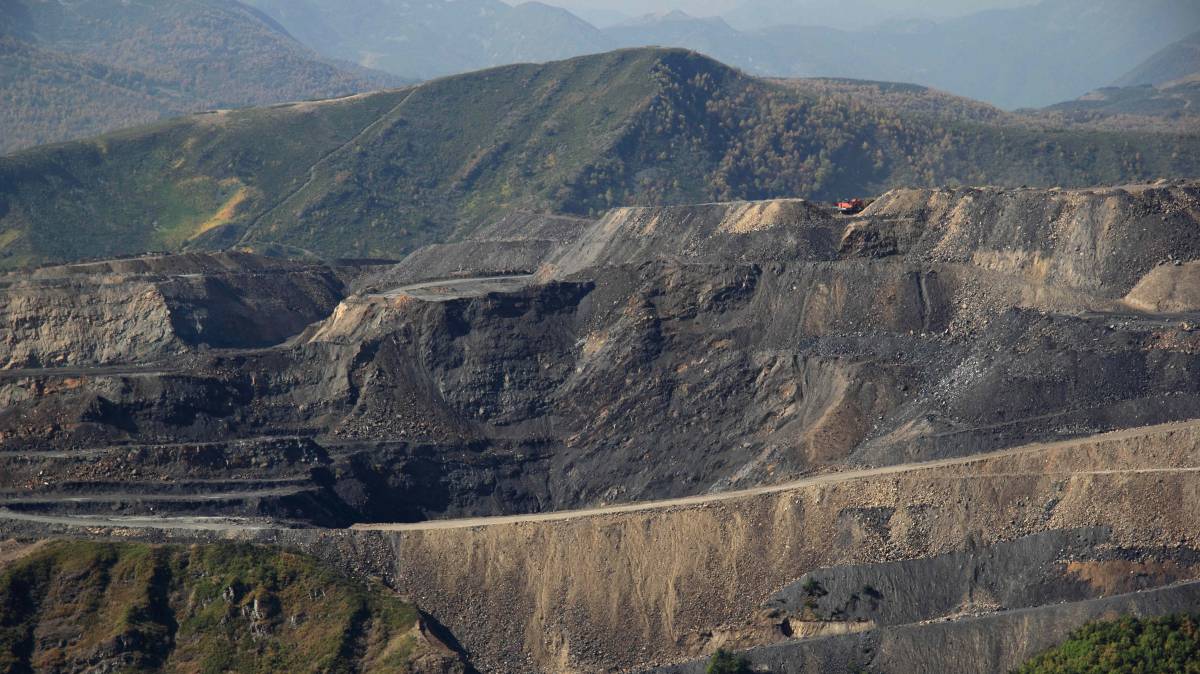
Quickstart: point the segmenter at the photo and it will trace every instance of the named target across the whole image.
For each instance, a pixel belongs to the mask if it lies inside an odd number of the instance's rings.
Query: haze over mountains
[[[983,100],[1005,108],[1040,107],[1070,99],[1109,84],[1156,51],[1200,28],[1200,5],[1193,0],[1046,0],[1039,4],[994,9],[941,20],[895,18],[882,2],[831,3],[760,0],[730,11],[726,17],[697,18],[679,11],[642,15],[599,29],[560,9],[536,2],[511,6],[496,0],[456,0],[450,3],[414,3],[371,0],[350,5],[332,0],[249,0],[321,52],[409,77],[427,78],[512,62],[548,60],[616,48],[656,45],[694,49],[754,74],[793,77],[843,77],[916,83]]]
[[[1114,84],[1118,86],[1162,85],[1200,76],[1200,32],[1196,32],[1166,47],[1117,80]]]
[[[21,147],[91,135],[199,110],[269,104],[281,101],[331,97],[400,84],[403,79],[347,63],[334,63],[294,40],[284,29],[261,13],[232,0],[157,0],[135,3],[100,0],[45,2],[34,0],[7,0],[0,7],[0,153]]]
[[[739,28],[753,29],[783,23],[835,25],[849,21],[867,23],[898,18],[947,18],[992,9],[1036,4],[1040,0],[850,0],[834,3],[817,0],[792,0],[786,3],[775,0],[553,0],[550,4],[567,9],[601,27],[650,13],[664,13],[677,10],[699,17],[722,16]],[[518,5],[522,0],[509,0],[509,4]],[[602,16],[599,22],[593,21],[591,16]]]
[[[601,29],[564,9],[533,1],[513,6],[496,0],[439,0],[435,2],[300,0],[193,0],[134,3],[105,0],[54,3],[14,0],[0,7],[0,152],[80,137],[194,111],[330,97],[511,63],[540,62],[627,47],[658,45],[693,49],[758,76],[835,77],[912,82],[989,102],[1004,108],[1041,107],[1072,100],[1111,83],[1145,79],[1129,70],[1137,63],[1178,75],[1193,67],[1195,48],[1183,40],[1200,28],[1200,10],[1194,0],[1151,0],[1147,2],[1059,0],[971,13],[962,5],[957,16],[935,19],[896,18],[897,7],[878,3],[778,2],[759,0],[730,8],[718,3],[699,6],[726,16],[699,18],[677,11],[630,17],[612,16]],[[1136,106],[1140,111],[1173,110],[1183,98],[1149,92],[1157,101]],[[948,6],[935,11],[953,15]]]

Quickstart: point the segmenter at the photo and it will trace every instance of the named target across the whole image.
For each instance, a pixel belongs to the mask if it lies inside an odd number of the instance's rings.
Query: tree
[[[712,657],[706,670],[706,674],[752,674],[748,661],[744,657],[736,656],[720,648]]]
[[[1144,673],[1189,674],[1200,671],[1200,620],[1197,616],[1175,615],[1151,618],[1125,617],[1115,621],[1091,623],[1078,630],[1062,645],[1038,656],[1017,670],[1015,674],[1088,674],[1092,672],[1104,672],[1108,674],[1140,674]]]

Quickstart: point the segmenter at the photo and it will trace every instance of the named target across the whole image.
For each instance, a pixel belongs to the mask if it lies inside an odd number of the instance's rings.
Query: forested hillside
[[[398,79],[352,65],[330,62],[296,41],[271,19],[232,0],[178,0],[129,3],[116,0],[86,0],[70,3],[13,0],[0,6],[0,94],[5,102],[0,114],[0,153],[27,146],[77,138],[194,111],[336,96],[396,84]]]
[[[776,81],[755,79],[692,52],[643,48],[542,65],[513,66],[434,81],[414,88],[331,102],[197,116],[88,141],[24,152],[0,161],[0,243],[5,266],[161,249],[202,249],[239,245],[329,256],[399,256],[421,244],[462,236],[500,211],[517,209],[595,215],[615,206],[794,196],[822,199],[873,194],[897,185],[984,184],[1088,185],[1200,174],[1200,140],[1195,135],[1062,129],[915,86],[835,81]]]

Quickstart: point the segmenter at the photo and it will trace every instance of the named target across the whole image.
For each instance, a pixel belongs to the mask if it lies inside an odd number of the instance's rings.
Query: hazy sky
[[[677,9],[698,16],[710,16],[725,13],[747,2],[747,0],[542,0],[547,4],[555,5],[572,10],[613,10],[632,16]],[[942,16],[959,15],[990,8],[1035,4],[1037,0],[878,0],[877,4],[894,14],[907,15],[927,15]],[[797,4],[805,3],[822,4],[836,7],[841,0],[797,0]],[[517,0],[509,0],[511,4],[517,4]]]

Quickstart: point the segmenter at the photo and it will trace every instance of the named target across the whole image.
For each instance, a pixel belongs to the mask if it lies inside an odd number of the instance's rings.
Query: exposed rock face
[[[39,312],[40,328],[11,308],[5,319],[14,333],[48,335],[38,340],[13,337],[9,365],[104,363],[106,369],[13,370],[0,381],[0,443],[11,450],[86,448],[119,457],[128,446],[308,438],[322,451],[285,485],[210,483],[211,498],[156,507],[202,513],[281,513],[320,522],[374,521],[504,513],[676,496],[782,480],[808,471],[848,464],[885,464],[967,454],[1031,441],[1192,417],[1200,407],[1200,340],[1175,313],[1188,305],[1187,278],[1164,285],[1156,277],[1190,271],[1169,261],[1200,258],[1192,232],[1200,216],[1200,188],[1194,182],[1078,191],[973,189],[895,191],[854,218],[799,200],[614,211],[597,223],[522,215],[504,220],[456,248],[453,275],[488,276],[540,267],[535,278],[512,283],[464,280],[409,285],[447,274],[438,248],[353,283],[362,290],[333,307],[349,277],[343,271],[239,256],[166,258],[75,266],[9,282],[10,307],[46,296],[57,311]],[[14,500],[13,507],[45,508],[66,485],[44,484],[34,503]],[[537,243],[506,265],[497,243],[525,250]],[[124,289],[143,299],[126,306],[108,300]],[[142,477],[106,491],[139,494]],[[71,295],[54,284],[68,283],[87,291]],[[148,509],[120,499],[119,508]]]
[[[151,362],[184,353],[189,347],[262,347],[280,343],[310,323],[327,315],[343,296],[343,281],[334,270],[236,254],[157,257],[43,268],[31,274],[11,273],[0,279],[0,368],[28,368]]]
[[[614,211],[597,223],[519,216],[465,242],[421,251],[393,268],[364,271],[227,256],[148,259],[51,270],[7,281],[8,369],[0,371],[0,505],[31,527],[166,516],[189,536],[208,528],[302,547],[385,578],[445,624],[488,671],[611,671],[679,664],[723,647],[750,648],[757,663],[811,672],[839,662],[906,672],[957,670],[998,650],[1006,667],[1035,645],[1114,605],[1147,612],[1178,606],[1191,590],[1169,584],[1200,578],[1196,485],[1200,375],[1194,269],[1199,260],[1200,184],[1171,183],[1078,191],[973,189],[895,191],[852,218],[799,200]],[[759,487],[815,473],[818,481],[718,502],[544,521],[395,531],[226,530],[212,515],[325,526],[535,512]],[[980,457],[982,452],[1180,420],[1176,425]],[[846,469],[929,460],[956,462],[839,480]],[[957,639],[962,651],[939,655],[930,639]],[[126,289],[139,300],[126,309],[110,301]]]
[[[1011,671],[1035,656],[1064,642],[1074,630],[1088,622],[1109,620],[1116,616],[1161,616],[1192,613],[1200,597],[1200,581],[1177,586],[1065,604],[1047,605],[1035,610],[1004,612],[946,621],[891,626],[843,636],[795,640],[749,650],[746,655],[754,670],[782,674],[853,674],[864,670],[899,674],[944,671],[985,674],[990,672]],[[706,671],[707,661],[647,670],[653,674],[700,674]]]

